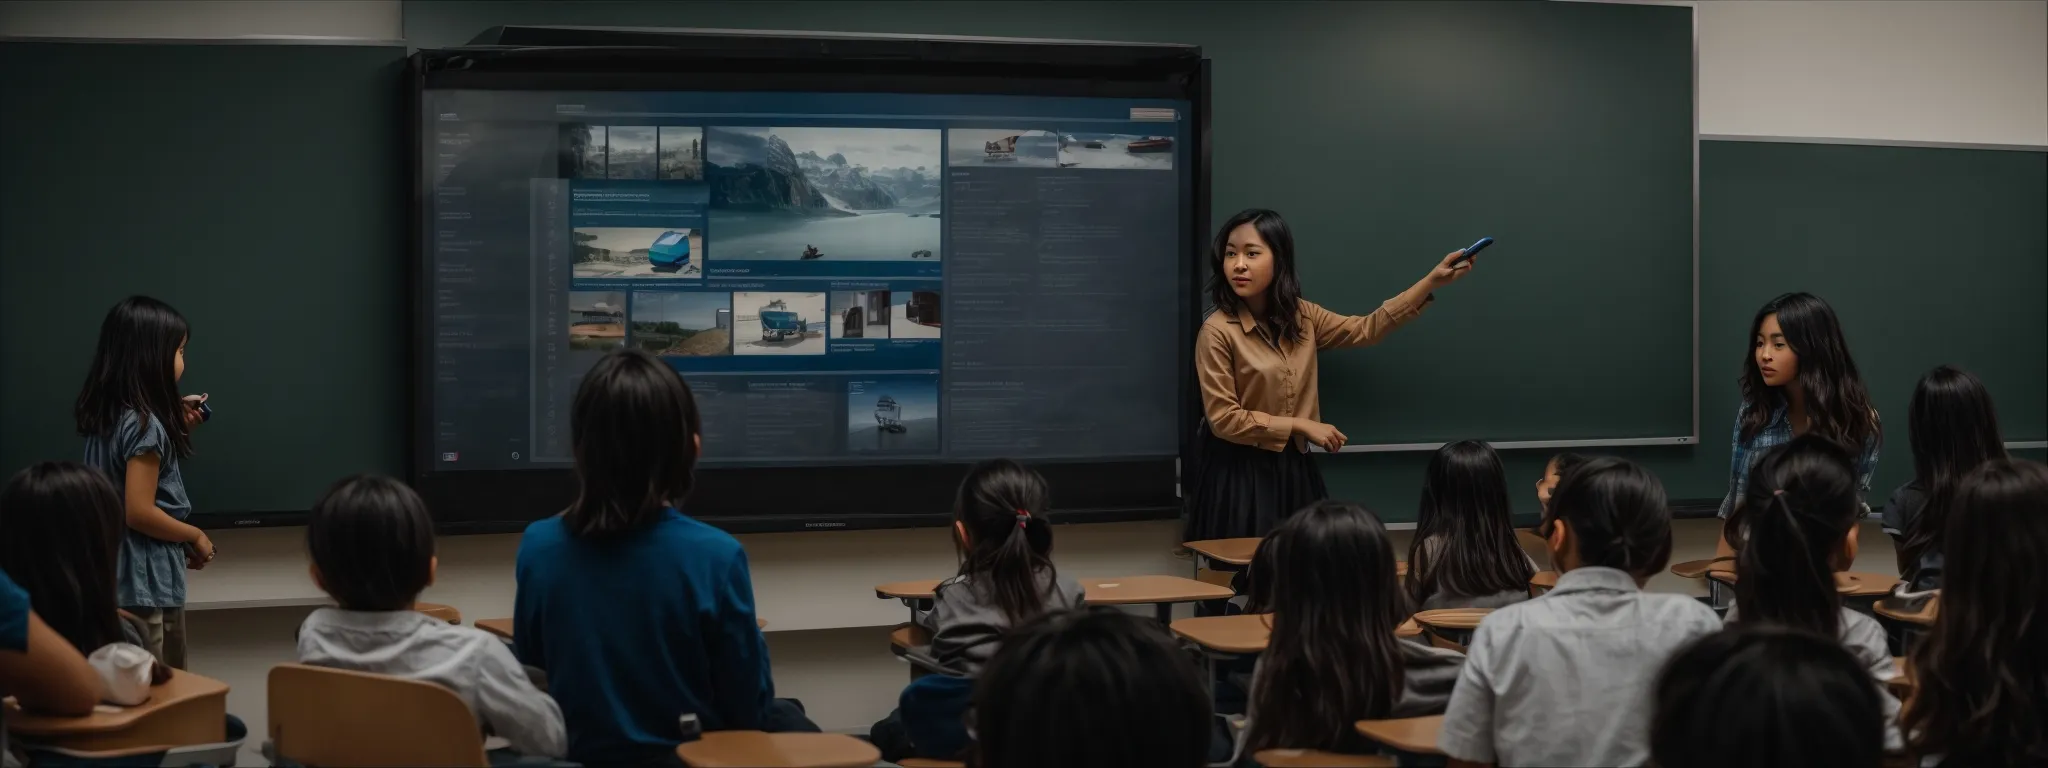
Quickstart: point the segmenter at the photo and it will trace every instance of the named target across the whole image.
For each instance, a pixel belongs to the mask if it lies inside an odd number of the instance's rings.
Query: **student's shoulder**
[[[1888,645],[1888,637],[1885,628],[1875,618],[1845,606],[1840,611],[1842,616],[1841,637],[1843,644],[1853,649],[1872,648],[1885,649]]]
[[[1207,312],[1200,328],[1200,333],[1205,339],[1213,341],[1227,341],[1232,333],[1242,333],[1240,325],[1235,314],[1211,308]]]
[[[1643,591],[1638,598],[1644,606],[1650,610],[1649,615],[1660,618],[1664,621],[1675,624],[1681,623],[1690,629],[1706,632],[1718,631],[1723,623],[1722,617],[1700,600],[1689,595],[1674,593]]]
[[[727,532],[677,511],[671,509],[653,528],[652,533],[665,544],[689,547],[698,557],[713,556],[735,557],[743,555],[743,547],[737,539]]]

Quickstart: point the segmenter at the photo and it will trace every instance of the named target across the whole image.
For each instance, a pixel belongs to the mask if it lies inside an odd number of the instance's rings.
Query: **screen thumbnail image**
[[[929,129],[707,127],[706,132],[711,229],[717,231],[723,260],[919,260],[940,258],[941,130]]]
[[[1059,168],[1172,170],[1175,146],[1174,138],[1165,136],[1106,133],[1060,133],[1057,138]]]
[[[634,293],[631,316],[632,343],[640,349],[665,358],[719,356],[732,355],[732,295],[725,292],[638,292]]]
[[[597,227],[575,227],[572,232],[573,246],[573,276],[579,278],[648,278],[701,279],[705,255],[703,234],[695,228]]]
[[[891,308],[890,337],[896,339],[937,339],[941,337],[941,294],[937,291],[894,291],[890,294],[892,304]]]
[[[822,355],[826,353],[827,298],[825,293],[773,292],[735,292],[732,299],[734,355]]]
[[[907,377],[852,382],[848,384],[847,407],[847,448],[856,453],[938,453],[938,384],[935,377]]]
[[[699,127],[663,126],[658,129],[657,143],[659,158],[658,178],[665,180],[682,180],[695,181],[703,179],[703,129]]]
[[[890,320],[891,316],[890,291],[884,290],[832,292],[830,301],[831,321],[829,333],[831,339],[890,339]]]
[[[657,128],[653,126],[603,125],[564,123],[559,130],[559,168],[561,177],[579,179],[655,179],[657,175]]]
[[[626,319],[627,315],[626,294],[622,292],[570,292],[567,330],[571,350],[586,351],[609,351],[623,348],[626,340]]]
[[[948,130],[947,154],[949,167],[1025,167],[1052,168],[1059,164],[1059,135],[1053,131],[1032,129],[999,129],[964,128]]]

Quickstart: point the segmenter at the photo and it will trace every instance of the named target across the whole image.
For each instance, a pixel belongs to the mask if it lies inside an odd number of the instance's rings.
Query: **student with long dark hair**
[[[1014,629],[983,671],[972,692],[972,726],[976,739],[972,764],[982,768],[1126,768],[1137,765],[1158,768],[1197,768],[1206,764],[1211,734],[1211,705],[1197,667],[1156,622],[1107,607],[1052,611]]]
[[[1649,681],[1678,647],[1721,628],[1715,612],[1690,596],[1642,591],[1642,584],[1665,567],[1672,549],[1670,506],[1660,480],[1638,465],[1617,458],[1596,458],[1563,476],[1538,527],[1561,574],[1555,587],[1541,598],[1511,605],[1489,614],[1475,632],[1439,736],[1439,745],[1456,765],[1641,765],[1649,758]]]
[[[1735,601],[1726,614],[1727,622],[1786,626],[1838,639],[1876,681],[1889,680],[1896,672],[1883,626],[1870,616],[1845,606],[1834,575],[1849,568],[1857,553],[1858,522],[1862,509],[1850,455],[1835,441],[1809,434],[1768,450],[1754,466],[1744,496],[1726,525],[1737,549]],[[1888,725],[1899,706],[1889,693],[1883,693]],[[1897,729],[1887,726],[1889,745],[1898,745]]]
[[[1353,727],[1357,720],[1442,713],[1458,677],[1462,654],[1398,639],[1395,628],[1412,613],[1398,583],[1394,553],[1384,526],[1365,508],[1349,502],[1323,501],[1292,515],[1267,538],[1272,577],[1272,635],[1252,674],[1244,754],[1275,748],[1313,749],[1349,753],[1370,753],[1374,749]]]
[[[1274,211],[1250,208],[1231,217],[1219,228],[1209,257],[1212,270],[1208,291],[1213,310],[1200,329],[1195,354],[1206,424],[1199,449],[1200,462],[1190,484],[1188,540],[1262,536],[1288,514],[1328,496],[1319,470],[1305,453],[1312,444],[1335,452],[1349,440],[1341,430],[1321,420],[1317,387],[1319,350],[1370,345],[1419,314],[1437,290],[1469,274],[1473,261],[1456,262],[1463,252],[1451,252],[1416,283],[1365,316],[1341,316],[1305,299],[1296,273],[1294,240],[1285,221]]]
[[[623,350],[605,355],[585,376],[571,405],[571,436],[578,495],[565,512],[527,526],[516,561],[515,650],[522,663],[543,669],[569,728],[568,760],[588,764],[639,764],[671,761],[682,736],[678,715],[695,713],[703,729],[817,730],[792,702],[774,699],[766,644],[757,626],[747,556],[735,538],[680,512],[693,486],[702,425],[690,391],[677,372],[642,350]]]
[[[1751,350],[1745,355],[1740,380],[1742,400],[1734,425],[1728,490],[1718,515],[1725,520],[1732,514],[1736,501],[1743,497],[1751,467],[1767,449],[1810,433],[1835,442],[1856,455],[1857,487],[1868,490],[1883,437],[1879,417],[1863,383],[1836,314],[1826,301],[1807,293],[1787,293],[1774,298],[1758,310],[1751,323]],[[1717,545],[1717,561],[1726,562],[1734,553],[1725,533]]]
[[[1825,765],[1846,768],[1877,768],[1884,759],[1881,692],[1858,661],[1835,640],[1801,630],[1766,624],[1743,625],[1704,637],[1677,653],[1659,675],[1655,690],[1651,742],[1652,763],[1660,768],[1719,768],[1726,765],[1753,768],[1806,768]]]
[[[1911,653],[1916,686],[1901,719],[1911,753],[1943,766],[2048,765],[2048,570],[2039,566],[2048,556],[2048,466],[2032,461],[2001,459],[1983,465],[1962,479],[1949,514],[1944,539],[1947,566],[1939,611],[1932,629]]]
[[[1536,490],[1540,508],[1547,509],[1553,493],[1564,475],[1586,462],[1587,458],[1576,453],[1567,452],[1554,455],[1548,460],[1543,473],[1536,482]]]
[[[186,598],[186,570],[203,568],[217,553],[208,535],[186,522],[192,508],[182,477],[182,462],[192,454],[192,431],[201,421],[202,396],[180,397],[177,385],[185,370],[185,349],[191,333],[185,318],[165,302],[138,295],[116,304],[103,320],[94,357],[74,409],[77,432],[85,438],[84,463],[103,473],[122,494],[128,532],[122,543],[117,589],[119,606],[144,620],[148,628],[148,650],[165,663],[182,669],[186,660],[186,639],[183,610]]]
[[[1924,591],[1941,588],[1943,567],[1942,538],[1950,506],[1962,477],[1987,462],[2004,459],[2007,455],[1989,392],[1975,375],[1951,366],[1939,366],[1923,376],[1914,390],[1909,413],[1910,442],[1915,472],[1914,479],[1896,489],[1883,511],[1884,528],[1895,538],[1900,572],[1912,591]]]
[[[1535,574],[1535,565],[1521,548],[1512,524],[1512,504],[1508,494],[1505,472],[1497,453],[1486,443],[1468,440],[1446,444],[1435,453],[1426,470],[1418,524],[1408,552],[1409,573],[1406,584],[1417,610],[1448,608],[1496,608],[1529,599],[1529,579]]]

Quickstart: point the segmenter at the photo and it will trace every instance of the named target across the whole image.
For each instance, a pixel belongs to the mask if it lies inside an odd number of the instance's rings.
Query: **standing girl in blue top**
[[[181,462],[192,453],[191,430],[201,422],[200,397],[181,398],[176,387],[185,369],[184,352],[190,334],[186,319],[165,302],[137,295],[115,305],[103,321],[93,362],[75,406],[76,430],[85,438],[84,463],[106,474],[121,493],[127,531],[120,550],[116,587],[118,604],[147,623],[149,650],[168,666],[185,667],[186,643],[183,609],[186,599],[186,570],[203,568],[217,554],[206,533],[186,522],[192,508],[182,477]]]
[[[733,537],[678,511],[694,486],[694,471],[700,447],[701,420],[689,389],[675,370],[640,350],[621,350],[603,357],[585,376],[572,402],[571,435],[578,494],[566,511],[527,527],[516,559],[515,652],[522,663],[543,669],[568,727],[568,759],[589,765],[673,764],[682,735],[678,716],[694,714],[703,730],[817,731],[792,701],[774,699],[767,647],[756,622],[750,573],[745,552]]]
[[[1741,379],[1742,403],[1735,420],[1728,491],[1718,513],[1725,521],[1744,494],[1752,467],[1769,448],[1790,442],[1794,436],[1813,434],[1831,440],[1856,456],[1854,469],[1859,491],[1868,491],[1882,440],[1880,420],[1857,369],[1836,314],[1825,301],[1808,293],[1789,293],[1774,298],[1757,311],[1751,326],[1752,351],[1746,355]],[[1717,543],[1716,569],[1731,570],[1734,549],[1730,546],[1725,533]]]

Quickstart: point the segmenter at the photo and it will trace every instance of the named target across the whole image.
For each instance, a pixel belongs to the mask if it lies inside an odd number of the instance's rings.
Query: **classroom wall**
[[[2048,0],[1848,2],[1817,0],[1716,0],[1699,5],[1701,130],[1706,134],[1803,136],[1905,141],[2048,145]],[[761,614],[767,620],[779,691],[805,700],[817,722],[829,729],[863,729],[890,709],[906,670],[885,651],[887,627],[904,618],[900,606],[872,598],[873,583],[939,575],[954,567],[943,530],[906,530],[752,535],[741,537],[752,559]],[[233,684],[230,706],[262,734],[264,674],[272,664],[292,658],[292,630],[319,596],[305,575],[300,529],[218,531],[221,558],[191,582],[194,668]],[[422,5],[391,0],[132,1],[0,1],[0,36],[215,38],[245,35],[302,35],[394,39],[402,36],[405,9]],[[1057,561],[1076,576],[1187,572],[1191,565],[1170,555],[1179,535],[1176,522],[1153,522],[1060,528]],[[455,605],[470,619],[510,615],[514,535],[442,538],[440,581],[423,599]],[[1674,561],[1704,557],[1711,552],[1714,521],[1682,521]],[[1859,570],[1893,569],[1890,542],[1871,524],[1864,532]],[[1666,574],[1651,588],[1678,591],[1697,587]],[[250,745],[244,764],[262,764]]]

